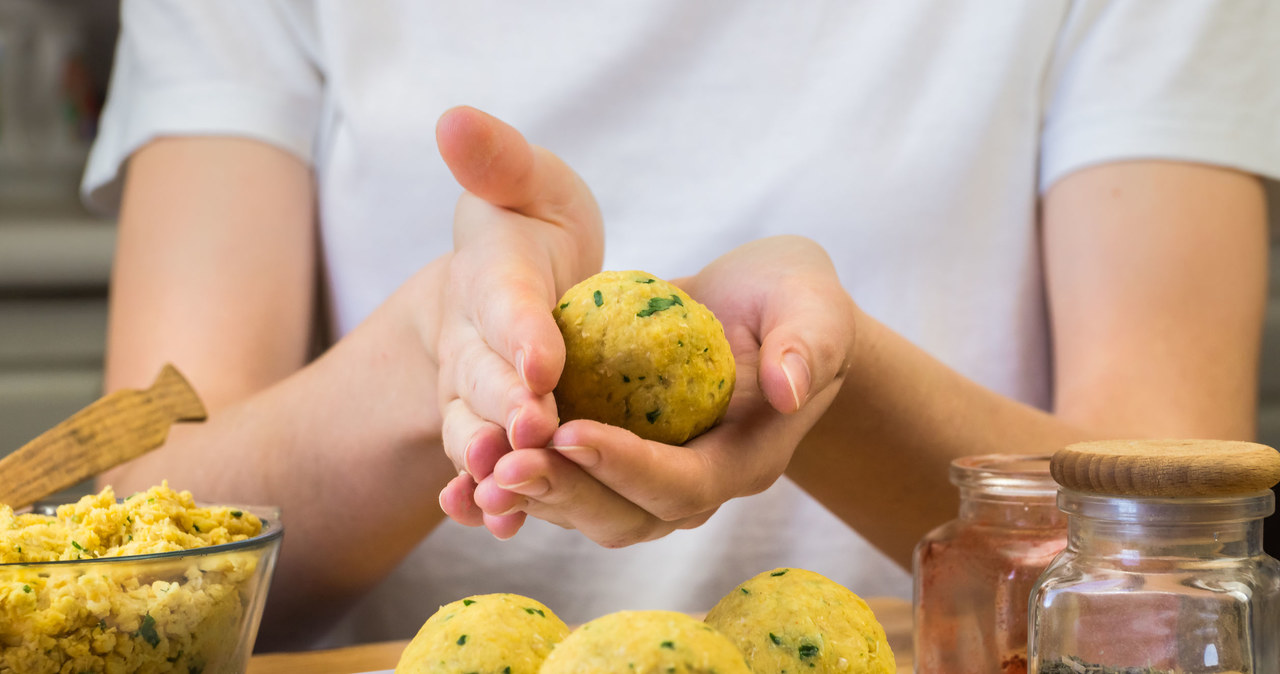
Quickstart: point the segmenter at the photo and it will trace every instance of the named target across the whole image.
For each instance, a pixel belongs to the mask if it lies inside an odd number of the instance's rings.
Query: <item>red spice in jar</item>
[[[1065,516],[1056,508],[1056,485],[1049,475],[1047,458],[993,455],[958,459],[952,466],[952,481],[961,489],[960,517],[928,534],[915,550],[915,670],[917,674],[1025,674],[1028,603],[1033,583],[1066,544]]]
[[[1027,674],[1028,670],[1027,661],[1025,653],[1019,653],[1017,654],[1010,654],[1005,656],[1001,663],[1001,674]]]

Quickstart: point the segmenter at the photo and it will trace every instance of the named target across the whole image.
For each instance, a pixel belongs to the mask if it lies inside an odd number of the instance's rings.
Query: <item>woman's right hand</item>
[[[553,153],[528,143],[515,128],[473,108],[461,107],[448,110],[437,123],[437,138],[442,156],[464,190],[455,211],[454,242],[435,353],[440,365],[439,387],[444,449],[460,473],[440,493],[440,506],[449,517],[469,526],[485,525],[499,539],[513,536],[525,520],[519,496],[513,496],[509,511],[493,514],[482,512],[473,499],[477,482],[489,476],[498,460],[513,449],[546,448],[559,423],[552,393],[564,364],[564,343],[551,313],[555,302],[571,285],[600,270],[603,254],[603,225],[595,200],[582,180]]]

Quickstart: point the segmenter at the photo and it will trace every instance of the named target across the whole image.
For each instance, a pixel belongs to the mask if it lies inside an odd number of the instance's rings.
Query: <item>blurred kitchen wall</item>
[[[7,453],[98,397],[101,393],[106,294],[114,236],[113,222],[91,216],[78,201],[78,183],[106,88],[118,23],[117,0],[0,0],[0,455]]]

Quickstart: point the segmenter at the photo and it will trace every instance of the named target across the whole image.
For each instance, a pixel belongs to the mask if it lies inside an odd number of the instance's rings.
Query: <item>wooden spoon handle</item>
[[[156,448],[164,443],[171,425],[179,421],[203,421],[207,416],[205,409],[196,393],[175,367],[166,364],[152,386],[145,390],[120,390],[103,397],[42,434],[0,461],[0,502],[17,509]]]

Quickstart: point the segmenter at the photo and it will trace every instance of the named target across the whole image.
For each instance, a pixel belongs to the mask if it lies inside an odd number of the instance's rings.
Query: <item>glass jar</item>
[[[1246,493],[1187,496],[1094,493],[1107,490],[1098,483],[1122,484],[1130,479],[1100,480],[1096,469],[1075,474],[1076,485],[1061,488],[1057,503],[1068,516],[1068,546],[1036,583],[1030,604],[1032,631],[1029,649],[1031,671],[1041,674],[1192,674],[1225,673],[1280,674],[1280,564],[1262,549],[1262,520],[1274,511],[1274,493],[1254,482]],[[1192,476],[1204,470],[1183,471],[1178,456],[1158,458],[1149,478],[1164,470],[1166,479],[1184,472]],[[1280,472],[1280,456],[1271,450],[1273,467]],[[1226,481],[1214,491],[1229,492],[1233,489]],[[1236,466],[1228,455],[1222,457],[1223,466]]]
[[[1048,456],[983,455],[958,459],[951,464],[950,480],[958,487],[961,499],[958,518],[928,533],[914,551],[914,667],[917,674],[1022,674],[1026,673],[1027,606],[1033,582],[1066,544],[1066,518],[1055,505],[1056,485],[1050,476]]]

